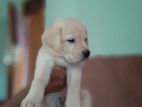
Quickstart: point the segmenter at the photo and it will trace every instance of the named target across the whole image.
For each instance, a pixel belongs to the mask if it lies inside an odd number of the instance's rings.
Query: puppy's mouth
[[[69,63],[73,61],[72,60],[71,58],[67,58],[63,56],[60,56],[63,60]]]
[[[68,63],[73,64],[80,63],[88,59],[89,59],[89,57],[85,57],[81,56],[80,58],[76,58],[68,57],[61,56],[62,59]]]
[[[88,57],[84,57],[83,56],[82,61],[84,61],[88,59],[90,58]]]
[[[67,57],[61,56],[62,59],[68,63],[72,63],[70,64],[74,63],[78,63],[82,61],[83,60],[76,60],[76,61],[71,58],[72,57]]]

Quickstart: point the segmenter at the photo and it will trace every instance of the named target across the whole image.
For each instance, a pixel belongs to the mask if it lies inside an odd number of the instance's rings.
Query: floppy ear
[[[59,24],[54,24],[48,27],[48,29],[43,33],[42,38],[42,43],[43,45],[48,47],[51,48],[56,51],[59,50],[61,42],[61,35],[63,26],[62,25],[58,23]]]

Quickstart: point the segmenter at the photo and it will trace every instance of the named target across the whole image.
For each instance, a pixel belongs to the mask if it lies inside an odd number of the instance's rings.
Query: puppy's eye
[[[85,38],[85,42],[89,41],[87,40],[89,39]]]
[[[67,42],[74,43],[75,41],[75,39],[68,39]]]

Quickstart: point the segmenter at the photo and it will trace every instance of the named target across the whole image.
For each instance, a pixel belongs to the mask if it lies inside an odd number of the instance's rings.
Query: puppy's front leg
[[[77,67],[71,66],[73,67],[69,67],[67,71],[67,87],[68,85],[67,90],[67,96],[66,103],[66,107],[81,107],[80,95],[80,91],[81,77],[81,69]]]
[[[82,107],[92,107],[92,101],[91,94],[89,93],[90,92],[84,89],[81,89],[81,103]]]
[[[41,49],[40,50],[37,57],[36,66],[35,72],[34,79],[31,86],[30,90],[28,94],[22,102],[21,107],[40,107],[41,102],[43,98],[44,90],[46,86],[47,85],[50,78],[50,75],[52,70],[51,70],[54,64],[50,57]]]

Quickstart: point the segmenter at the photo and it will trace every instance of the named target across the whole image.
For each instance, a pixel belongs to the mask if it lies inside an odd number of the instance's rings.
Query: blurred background
[[[33,77],[35,60],[38,50],[41,45],[40,37],[45,28],[54,21],[61,18],[66,17],[71,17],[76,18],[80,20],[86,25],[88,32],[89,40],[89,44],[91,52],[91,58],[87,63],[84,68],[83,81],[83,86],[85,86],[89,89],[92,94],[93,98],[93,107],[142,107],[142,11],[142,0],[75,0],[0,0],[0,104],[12,98],[24,88],[31,83]]]

